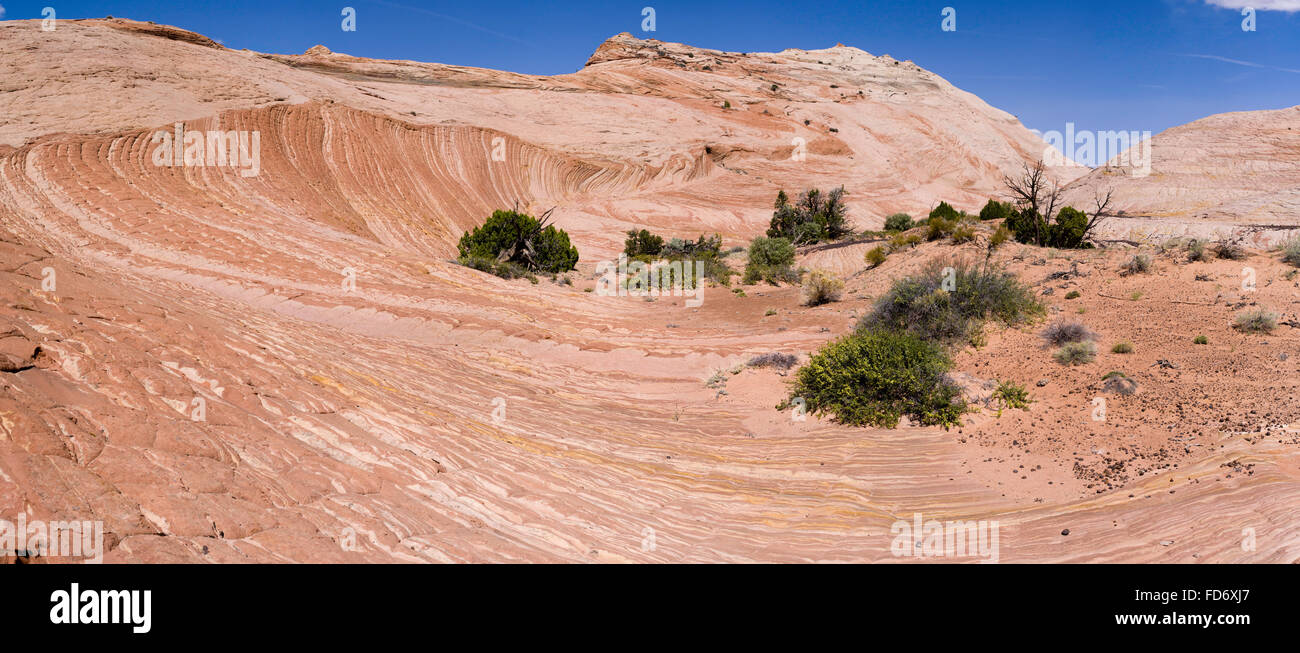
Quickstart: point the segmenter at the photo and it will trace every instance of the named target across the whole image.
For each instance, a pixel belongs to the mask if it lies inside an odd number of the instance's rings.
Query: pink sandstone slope
[[[1096,192],[1114,191],[1113,208],[1125,212],[1122,217],[1111,221],[1106,230],[1115,236],[1153,241],[1173,237],[1240,238],[1259,246],[1275,245],[1296,235],[1300,213],[1300,106],[1285,109],[1218,114],[1156,134],[1150,144],[1151,171],[1145,177],[1127,174],[1103,166],[1072,183],[1064,196],[1078,206],[1087,206]]]

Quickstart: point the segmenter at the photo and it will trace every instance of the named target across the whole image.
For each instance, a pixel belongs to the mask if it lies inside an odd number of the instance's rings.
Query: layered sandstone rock
[[[1114,190],[1113,208],[1124,214],[1108,223],[1105,230],[1118,237],[1160,239],[1178,235],[1203,238],[1239,238],[1256,246],[1269,246],[1295,236],[1300,214],[1300,106],[1285,109],[1219,114],[1173,128],[1154,136],[1149,145],[1150,171],[1140,175],[1110,167],[1099,168],[1068,187],[1065,197],[1077,206],[1088,206],[1092,196]]]
[[[848,330],[892,279],[954,249],[933,242],[864,272],[862,243],[805,253],[801,264],[839,270],[849,281],[843,302],[807,309],[793,287],[706,288],[703,306],[591,294],[595,262],[621,248],[622,230],[635,226],[682,238],[717,230],[733,245],[763,232],[776,190],[844,184],[860,227],[898,209],[921,213],[941,198],[972,209],[1043,145],[1012,118],[912,64],[850,48],[741,55],[615,36],[575,74],[541,77],[426,63],[373,61],[315,48],[301,56],[232,51],[175,29],[120,21],[64,21],[50,34],[33,21],[0,23],[0,357],[0,515],[103,521],[109,561],[892,561],[890,525],[913,517],[1001,520],[1002,560],[1295,561],[1300,549],[1289,530],[1300,495],[1290,408],[1300,356],[1278,357],[1290,338],[1251,339],[1230,330],[1231,311],[1253,300],[1293,313],[1294,288],[1281,264],[1256,254],[1260,295],[1228,297],[1185,267],[1166,279],[1120,278],[1114,253],[1080,253],[1088,277],[1059,276],[1066,262],[1008,248],[1001,259],[1038,288],[1060,292],[1075,283],[1106,336],[1133,340],[1141,394],[1113,399],[1109,424],[1087,420],[1097,369],[1056,370],[1032,333],[994,331],[986,349],[959,356],[960,374],[1030,384],[1039,400],[1028,414],[974,415],[962,431],[852,429],[775,410],[789,377],[742,366],[751,356],[775,351],[803,355]],[[495,208],[551,209],[583,253],[572,284],[502,280],[450,263],[457,237]],[[156,165],[160,135],[180,126],[182,131],[259,133],[258,167]],[[1188,352],[1169,335],[1205,330],[1216,347]],[[1237,283],[1237,261],[1198,267],[1194,273]],[[1244,527],[1257,529],[1259,546],[1247,552],[1237,542]],[[1141,291],[1159,302],[1115,301]],[[791,160],[799,137],[807,159]]]

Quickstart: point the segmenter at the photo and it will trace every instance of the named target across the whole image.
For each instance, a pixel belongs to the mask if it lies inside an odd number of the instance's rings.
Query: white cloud
[[[1198,54],[1185,54],[1184,56],[1196,58],[1212,60],[1236,65],[1249,67],[1274,70],[1284,72],[1300,74],[1300,69],[1287,68],[1241,60],[1233,59],[1216,55]]]
[[[0,19],[2,19],[5,15],[5,9],[2,4],[1,6],[0,4]]]
[[[1207,4],[1230,9],[1241,9],[1249,7],[1258,10],[1266,11],[1271,10],[1287,12],[1293,12],[1300,11],[1300,0],[1205,0]]]

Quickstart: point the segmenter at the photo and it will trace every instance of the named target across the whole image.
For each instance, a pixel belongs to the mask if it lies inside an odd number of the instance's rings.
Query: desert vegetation
[[[1288,241],[1281,246],[1282,261],[1288,264],[1295,266],[1300,267],[1300,237],[1296,237]]]
[[[1235,318],[1233,326],[1236,330],[1249,333],[1270,333],[1277,327],[1278,314],[1263,308],[1257,308],[1238,313]]]
[[[982,209],[979,214],[980,221],[997,220],[1004,220],[1012,217],[1015,213],[1015,208],[1010,202],[1000,202],[996,200],[990,199]]]
[[[913,219],[908,213],[896,213],[887,217],[884,224],[885,231],[890,232],[901,232],[909,230],[915,225]]]
[[[1121,272],[1126,275],[1130,275],[1146,273],[1151,271],[1153,264],[1151,256],[1146,254],[1139,253],[1131,256],[1121,265]]]
[[[808,306],[816,306],[840,300],[844,287],[844,282],[827,272],[820,270],[815,270],[809,273],[803,284],[802,291],[803,303]]]
[[[960,212],[951,205],[945,201],[942,201],[928,214],[927,221],[940,220],[955,222],[964,217],[964,213]]]
[[[851,334],[827,345],[797,372],[791,398],[803,398],[810,413],[833,415],[836,421],[849,425],[895,428],[904,414],[922,424],[948,427],[958,424],[966,406],[959,388],[945,377],[953,363],[942,347],[908,332],[885,330],[875,330]]]
[[[514,210],[509,211],[497,210],[482,225],[463,235],[458,244],[458,263],[505,278],[531,277],[537,273],[557,274],[575,269],[579,256],[577,249],[571,243],[567,233],[547,223],[551,212],[547,211],[540,220]]]
[[[758,237],[752,241],[748,251],[748,259],[744,275],[744,283],[751,284],[764,281],[773,285],[781,283],[798,283],[801,277],[800,273],[792,268],[795,257],[795,246],[789,239],[778,237]]]
[[[649,263],[660,261],[695,261],[702,264],[705,278],[722,285],[730,285],[730,279],[736,273],[723,261],[729,253],[721,252],[722,241],[719,235],[707,236],[701,235],[694,241],[675,238],[667,240],[644,229],[628,231],[624,249],[624,253],[629,259]],[[692,278],[692,283],[699,281]],[[696,272],[693,266],[690,271]]]
[[[1103,387],[1103,392],[1118,394],[1127,396],[1135,393],[1138,386],[1137,382],[1122,371],[1113,370],[1102,377]]]
[[[784,191],[779,191],[774,206],[774,212],[767,231],[768,238],[784,238],[796,245],[807,245],[842,238],[850,233],[851,229],[847,222],[847,208],[843,201],[844,189],[840,187],[824,194],[818,189],[805,190],[792,204]]]
[[[991,320],[1006,325],[1020,324],[1035,318],[1044,312],[1043,306],[1034,299],[1033,293],[1012,274],[988,264],[976,264],[964,261],[943,262],[934,260],[919,274],[899,279],[876,303],[872,311],[859,324],[859,330],[908,330],[927,340],[945,345],[976,340],[986,322]]]
[[[899,251],[916,246],[922,242],[921,234],[913,233],[898,233],[891,237],[888,242],[888,253]]]
[[[999,224],[989,237],[988,248],[990,252],[996,250],[1012,238],[1012,232],[1003,224]]]
[[[1045,328],[1041,334],[1042,339],[1049,345],[1058,346],[1071,343],[1095,340],[1097,336],[1083,324],[1078,322],[1060,321],[1052,324]]]
[[[1020,176],[1005,176],[1004,184],[1014,199],[1014,210],[1001,205],[990,210],[990,215],[1005,215],[1005,224],[1011,231],[1018,242],[1053,248],[1072,249],[1093,247],[1090,239],[1096,227],[1108,214],[1111,195],[1095,198],[1094,210],[1089,214],[1069,206],[1059,207],[1061,190],[1048,174],[1045,166],[1041,161],[1034,166],[1025,166]]]
[[[1215,245],[1214,252],[1218,259],[1235,260],[1242,260],[1246,258],[1246,250],[1238,243],[1230,241],[1221,241]]]
[[[799,358],[795,355],[777,352],[771,352],[752,357],[747,363],[748,367],[763,368],[773,368],[781,370],[788,370],[796,364]]]
[[[1086,364],[1091,362],[1095,359],[1097,351],[1096,345],[1090,341],[1079,341],[1077,342],[1069,342],[1061,346],[1053,355],[1054,360],[1063,365],[1069,366]]]
[[[888,254],[884,246],[876,246],[867,251],[864,257],[864,261],[869,264],[872,268],[879,267],[887,260]]]
[[[925,240],[930,241],[936,241],[951,235],[958,226],[958,218],[955,211],[945,203],[941,203],[940,208],[936,209],[923,223]],[[950,212],[954,217],[947,217]]]
[[[992,394],[990,402],[997,412],[997,416],[1001,417],[1002,412],[1007,409],[1014,409],[1027,410],[1029,405],[1033,400],[1029,398],[1028,392],[1023,385],[1008,381],[999,381]]]
[[[986,264],[934,261],[918,274],[897,280],[852,333],[824,347],[798,374],[788,403],[802,397],[811,412],[831,415],[841,423],[894,428],[904,414],[920,424],[950,427],[958,424],[967,407],[960,390],[947,375],[952,366],[949,349],[979,340],[985,322],[991,321],[1014,325],[1033,319],[1044,311],[1030,290],[1009,273]],[[1006,399],[1018,407],[1027,398],[1005,387]]]
[[[664,244],[664,238],[653,234],[644,228],[640,230],[631,230],[627,232],[628,237],[625,241],[624,254],[631,258],[642,256],[656,256],[662,251]]]

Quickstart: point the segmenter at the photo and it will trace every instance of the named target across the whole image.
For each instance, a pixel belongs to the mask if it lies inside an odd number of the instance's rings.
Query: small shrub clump
[[[959,225],[954,228],[951,235],[952,242],[955,244],[960,244],[972,241],[976,238],[976,233],[973,227],[965,225]]]
[[[772,352],[753,357],[748,361],[747,365],[751,367],[765,368],[769,367],[787,370],[794,366],[798,360],[797,356],[790,354]]]
[[[1187,242],[1187,253],[1189,262],[1201,262],[1209,260],[1208,254],[1205,248],[1204,243],[1198,240],[1193,239]]]
[[[858,328],[862,330],[880,329],[909,331],[927,340],[947,345],[959,342],[971,342],[977,338],[985,321],[994,320],[1009,325],[1021,323],[1042,314],[1045,309],[1036,300],[1032,291],[1009,272],[989,266],[979,266],[964,262],[954,262],[948,265],[935,260],[918,274],[900,279],[877,301],[871,313],[864,317]]]
[[[1234,322],[1234,328],[1243,332],[1254,333],[1258,332],[1267,333],[1272,331],[1277,327],[1278,314],[1262,308],[1242,312],[1237,315]]]
[[[805,245],[842,238],[850,233],[851,229],[847,222],[847,208],[843,201],[844,190],[841,186],[825,194],[816,188],[807,190],[792,204],[784,191],[779,191],[774,207],[774,212],[767,231],[768,238],[784,238],[797,245]]]
[[[722,240],[719,235],[707,236],[701,235],[694,241],[673,238],[665,243],[663,238],[643,229],[627,231],[624,253],[632,260],[648,263],[664,260],[669,261],[693,261],[702,264],[704,277],[725,286],[730,284],[731,277],[736,273],[722,260],[728,255],[721,251]],[[698,270],[694,266],[687,268],[694,275]],[[699,279],[691,279],[691,285],[698,283]]]
[[[1049,345],[1058,346],[1068,343],[1081,342],[1095,339],[1096,335],[1083,324],[1078,322],[1057,322],[1050,325],[1041,333],[1041,337]]]
[[[903,233],[899,233],[890,238],[888,244],[889,252],[896,252],[906,248],[910,248],[919,245],[922,240],[921,236],[915,233],[909,234]]]
[[[991,397],[992,404],[997,410],[997,416],[1000,417],[1003,410],[1008,409],[1015,409],[1028,410],[1028,405],[1032,402],[1024,386],[1009,381],[999,382]]]
[[[631,230],[627,232],[628,237],[625,241],[624,253],[631,258],[644,255],[649,256],[656,256],[662,251],[664,244],[664,239],[644,229],[638,230]]]
[[[913,219],[908,213],[896,213],[887,217],[885,221],[884,228],[886,231],[897,232],[907,231],[915,225]]]
[[[1121,272],[1128,275],[1150,272],[1152,265],[1152,260],[1150,256],[1146,254],[1137,254],[1130,257],[1121,267]]]
[[[995,250],[1012,238],[1012,232],[1004,225],[999,225],[991,235],[989,239],[988,247],[990,251]]]
[[[1300,236],[1287,242],[1281,247],[1282,257],[1282,261],[1294,266],[1300,267]]]
[[[1082,342],[1069,342],[1064,345],[1054,353],[1053,358],[1059,363],[1063,365],[1080,365],[1090,363],[1095,359],[1096,353],[1096,345],[1090,341],[1084,341]]]
[[[932,221],[937,218],[955,222],[959,220],[962,216],[956,209],[946,202],[941,201],[939,205],[934,208],[929,214],[928,218]]]
[[[1208,338],[1203,335],[1198,335],[1193,340],[1194,344],[1200,345],[1204,345],[1208,344]]]
[[[819,415],[830,414],[837,421],[845,425],[895,428],[904,414],[921,424],[948,427],[959,425],[966,406],[959,388],[945,377],[952,364],[942,347],[910,333],[884,330],[856,332],[826,346],[798,371],[789,402],[802,397],[809,412]]]
[[[1059,210],[1054,220],[1044,217],[1028,207],[1013,211],[1006,219],[1005,224],[1012,232],[1018,242],[1062,249],[1084,249],[1094,247],[1089,240],[1095,225],[1086,214],[1067,205]]]
[[[791,268],[795,257],[795,248],[790,240],[783,238],[770,238],[758,237],[752,241],[749,250],[749,256],[744,276],[744,282],[748,284],[756,283],[761,280],[773,284],[798,282],[800,274]]]
[[[1133,352],[1134,348],[1132,344],[1126,341],[1116,343],[1112,348],[1112,353],[1121,354],[1128,354]]]
[[[1138,386],[1137,382],[1121,371],[1112,371],[1103,376],[1103,391],[1127,396],[1132,395],[1136,392]]]
[[[1076,290],[1072,290],[1065,295],[1065,299],[1070,300],[1078,298],[1081,296],[1080,292]]]
[[[464,256],[456,260],[459,264],[473,269],[491,274],[509,280],[520,278],[525,278],[536,281],[537,277],[524,266],[507,261],[498,261],[489,258]]]
[[[708,238],[702,234],[694,241],[685,240],[678,238],[673,238],[662,247],[658,254],[666,259],[707,258],[721,258],[721,237],[716,234]]]
[[[577,249],[571,245],[568,234],[546,223],[548,216],[543,216],[542,220],[514,211],[497,210],[482,225],[463,235],[458,243],[459,263],[501,276],[516,273],[521,268],[529,274],[538,273],[558,274],[575,269],[579,257]]]
[[[933,241],[941,239],[952,234],[957,227],[956,220],[936,216],[928,219],[926,223],[925,239],[928,241]]]
[[[876,246],[868,251],[864,257],[864,261],[870,264],[872,268],[878,267],[886,261],[888,255],[884,247],[880,246]]]
[[[1004,219],[1011,217],[1015,212],[1014,206],[1010,203],[999,202],[991,198],[981,210],[978,218],[982,221]]]
[[[809,274],[802,287],[803,301],[806,306],[816,306],[840,300],[845,285],[843,281],[830,274],[820,270],[814,270]]]
[[[1244,260],[1247,256],[1245,249],[1237,243],[1224,241],[1215,245],[1215,255],[1220,259],[1233,260]]]

